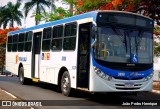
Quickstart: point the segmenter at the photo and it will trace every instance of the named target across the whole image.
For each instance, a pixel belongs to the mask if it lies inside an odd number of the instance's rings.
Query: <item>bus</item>
[[[98,10],[55,21],[49,22],[35,26],[11,32],[8,35],[7,47],[6,52],[6,69],[19,77],[20,84],[27,84],[32,81],[37,82],[41,82],[50,83],[59,86],[61,90],[63,95],[68,96],[71,94],[71,90],[76,89],[91,92],[129,92],[152,91],[153,73],[153,32],[154,24],[153,20],[147,17],[140,15],[128,12],[116,11],[105,11]]]

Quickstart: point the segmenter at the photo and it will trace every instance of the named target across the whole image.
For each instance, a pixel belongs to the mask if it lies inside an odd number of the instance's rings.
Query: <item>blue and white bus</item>
[[[18,75],[21,84],[26,84],[31,80],[35,82],[44,82],[54,84],[60,86],[63,94],[67,96],[69,95],[72,89],[78,89],[87,91],[92,92],[129,92],[150,91],[152,90],[153,74],[153,31],[154,23],[152,19],[139,15],[133,13],[116,11],[94,11],[90,12],[64,19],[50,22],[32,27],[19,30],[12,32],[8,33],[8,39],[6,53],[6,69],[14,74]]]

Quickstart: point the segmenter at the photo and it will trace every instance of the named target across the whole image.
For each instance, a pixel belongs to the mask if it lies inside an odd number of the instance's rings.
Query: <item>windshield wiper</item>
[[[124,43],[126,50],[127,53],[127,38],[126,40],[127,34],[126,36],[127,33],[124,29],[124,35],[118,30],[120,29],[116,29],[116,25],[112,25],[112,29],[117,35],[118,33],[118,37],[119,36],[121,41]]]
[[[127,32],[125,30],[124,32],[125,41],[124,44],[125,42],[126,54],[127,52],[127,38],[126,40],[127,34],[126,36]]]
[[[138,52],[138,47],[141,46],[140,44],[142,40],[142,36],[143,32],[142,30],[139,30],[138,34],[135,38],[136,42],[136,50],[137,54],[138,54],[137,50]]]
[[[136,45],[139,46],[140,46],[140,42],[142,41],[142,33],[144,33],[140,30],[138,33],[138,35],[136,37]],[[138,38],[137,39],[137,37],[138,37]],[[139,40],[138,41],[138,39],[139,39]]]

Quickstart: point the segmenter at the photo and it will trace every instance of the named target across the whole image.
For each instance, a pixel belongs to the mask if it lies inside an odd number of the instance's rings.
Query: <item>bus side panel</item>
[[[17,65],[16,64],[16,52],[6,52],[6,70],[7,70],[16,75],[18,75],[18,73],[16,69]]]
[[[31,78],[31,65],[25,64],[24,65],[24,77],[29,78]]]
[[[63,52],[64,51],[58,52],[52,52],[51,59],[52,59],[51,64],[51,68],[50,68],[51,70],[50,71],[52,72],[48,73],[47,78],[47,80],[51,80],[54,79],[53,83],[56,84],[58,84],[58,78],[59,72],[62,67],[65,67],[68,71],[70,75],[71,82],[71,86],[72,88],[76,88],[76,68],[77,52],[76,50],[74,51],[70,51],[72,52],[67,51]]]
[[[62,56],[63,52],[61,51],[57,52],[59,51],[55,52],[57,51],[53,51],[51,57],[51,61],[52,59],[51,64],[51,71],[53,71],[53,76],[54,74],[53,80],[54,78],[54,84],[58,84],[58,77],[60,70],[63,65],[62,64]],[[52,74],[51,72],[50,75]],[[51,78],[50,77],[50,79],[51,79]]]
[[[67,52],[68,51],[64,52],[60,51],[61,52],[42,52],[41,55],[40,72],[40,80],[44,82],[55,84],[57,85],[58,83],[58,78],[59,72],[62,67],[65,67],[68,71],[70,75],[71,81],[71,86],[72,88],[76,88],[76,72],[77,54],[76,49],[75,51]],[[44,55],[48,55],[46,54],[50,53],[48,58]]]
[[[51,60],[50,67],[50,71],[47,75],[47,79],[48,81],[53,83],[54,84],[58,85],[58,74],[60,70],[61,66],[61,57],[62,51],[51,51]]]
[[[61,55],[60,59],[61,57],[61,63],[63,63],[59,65],[63,65],[59,67],[65,66],[67,69],[70,75],[71,85],[72,88],[76,88],[77,78],[77,50],[73,51],[65,51],[59,55]]]
[[[39,72],[40,81],[51,83],[55,83],[53,82],[54,80],[54,75],[53,68],[51,68],[51,59],[52,61],[51,56],[51,52],[42,52],[40,55],[40,74]],[[48,78],[52,78],[52,80],[50,79]],[[52,71],[52,75],[51,73]]]
[[[18,62],[17,67],[16,68],[18,73],[18,68],[21,62],[22,66],[23,64],[24,72],[24,77],[31,78],[31,52],[20,52],[16,54],[18,57]]]

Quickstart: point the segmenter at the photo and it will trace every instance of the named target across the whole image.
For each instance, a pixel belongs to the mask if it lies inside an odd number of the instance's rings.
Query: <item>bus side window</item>
[[[51,49],[54,51],[60,51],[62,49],[62,45],[63,31],[63,25],[61,25],[53,27],[53,33],[52,40]]]
[[[52,28],[50,26],[49,28],[45,28],[43,31],[43,35],[42,48],[43,51],[49,51],[50,49],[51,36]]]
[[[17,52],[17,46],[18,38],[18,34],[14,35],[13,34],[13,39],[12,50],[13,52]]]
[[[10,52],[12,51],[12,45],[13,39],[12,41],[13,36],[8,36],[8,42],[7,47],[7,51]]]
[[[21,33],[19,34],[18,45],[18,51],[23,51],[24,49],[24,45],[25,33]]]
[[[25,51],[27,52],[31,51],[32,41],[32,37],[33,33],[31,31],[26,33],[25,42]]]
[[[75,50],[76,42],[77,28],[77,23],[75,22],[73,23],[69,23],[65,25],[65,33],[64,31],[65,35],[64,33],[63,47],[64,50]]]

